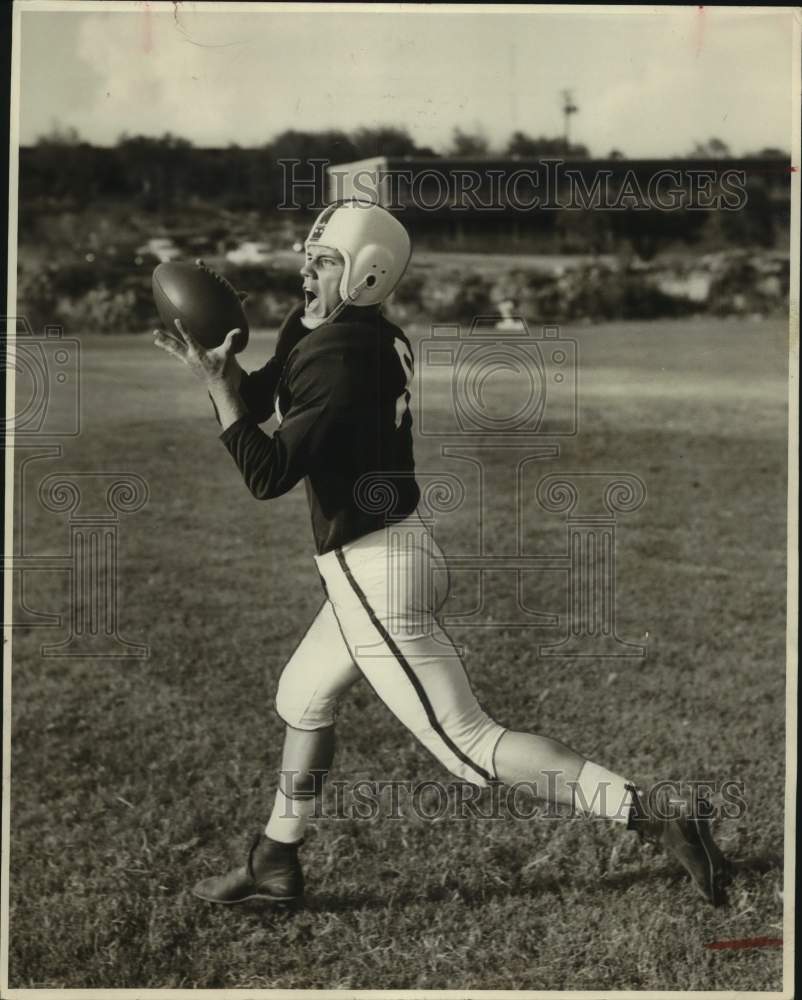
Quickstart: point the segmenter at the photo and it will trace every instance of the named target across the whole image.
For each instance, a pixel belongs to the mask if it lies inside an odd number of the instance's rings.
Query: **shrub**
[[[493,312],[490,283],[480,275],[469,272],[441,272],[433,271],[426,276],[420,290],[420,307],[424,316],[433,321],[441,321],[470,319],[477,315]]]
[[[770,313],[779,309],[788,309],[789,277],[787,259],[776,258],[760,261],[747,254],[735,254],[724,259],[719,270],[712,280],[708,300],[708,306],[711,312],[717,315],[738,315],[752,313]]]
[[[76,333],[85,332],[112,334],[142,330],[141,316],[136,294],[130,289],[123,291],[112,291],[104,286],[99,286],[74,299],[64,299],[59,304],[58,311],[63,319],[64,325]]]
[[[27,318],[36,333],[40,333],[43,327],[48,324],[58,323],[56,312],[58,296],[51,272],[46,270],[32,272],[21,268],[18,275],[17,297],[19,314]]]
[[[259,294],[251,295],[244,304],[250,327],[255,328],[280,324],[293,304],[298,301],[298,295],[293,296],[288,294],[271,292],[264,292]]]
[[[648,278],[625,275],[621,277],[619,308],[619,317],[626,319],[651,319],[663,317],[675,317],[689,314],[698,310],[699,305],[686,298],[667,294],[653,284]]]
[[[272,268],[261,265],[237,265],[226,264],[220,269],[227,279],[235,288],[255,296],[257,293],[268,292],[278,295],[290,296],[297,300],[300,294],[301,278],[298,269]]]
[[[514,311],[532,323],[672,317],[703,311],[719,315],[773,312],[788,305],[788,262],[779,255],[749,251],[696,258],[692,263],[659,261],[647,269],[621,261],[617,267],[599,259],[559,273],[517,265],[488,276],[431,259],[425,266],[413,264],[392,299],[387,312],[399,322],[465,322],[480,314],[498,313],[500,302],[513,301]],[[64,212],[53,218],[46,213],[28,220],[29,238],[18,248],[18,309],[38,331],[46,324],[70,325],[76,333],[86,330],[108,333],[141,331],[158,323],[149,278],[157,259],[136,252],[146,232],[162,231],[169,219],[86,217]],[[276,326],[300,295],[300,277],[296,266],[237,265],[217,262],[236,289],[249,293],[246,309],[252,327]],[[183,218],[182,238],[185,246],[222,245],[238,220],[226,219],[208,232],[205,217]],[[674,292],[664,278],[681,276],[690,268],[706,268],[712,279],[707,300],[694,302]],[[248,217],[248,232],[264,229],[263,220]],[[170,230],[175,236],[180,219],[177,215]]]
[[[425,275],[418,271],[409,271],[403,278],[395,292],[393,298],[394,303],[403,306],[420,306],[422,292],[425,282]]]

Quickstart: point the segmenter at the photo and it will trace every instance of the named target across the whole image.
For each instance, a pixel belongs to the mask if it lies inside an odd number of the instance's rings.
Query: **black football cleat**
[[[725,889],[731,880],[732,868],[713,840],[710,820],[694,815],[688,808],[688,803],[681,799],[666,800],[661,808],[651,801],[649,809],[645,807],[636,790],[629,786],[634,798],[627,828],[638,832],[642,839],[652,842],[676,859],[686,871],[699,894],[709,903],[717,907],[727,902]]]
[[[303,873],[297,854],[298,848],[303,841],[292,844],[286,844],[274,841],[261,833],[254,838],[245,865],[222,875],[209,877],[198,883],[193,890],[195,896],[209,902],[230,905],[244,903],[252,900],[286,903],[296,903],[303,897],[304,887]]]

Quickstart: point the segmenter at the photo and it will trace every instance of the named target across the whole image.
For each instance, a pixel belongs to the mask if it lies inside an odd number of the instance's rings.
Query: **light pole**
[[[574,102],[571,91],[566,89],[562,91],[562,96],[564,123],[564,140],[566,152],[568,152],[570,139],[570,116],[578,112],[579,108]]]

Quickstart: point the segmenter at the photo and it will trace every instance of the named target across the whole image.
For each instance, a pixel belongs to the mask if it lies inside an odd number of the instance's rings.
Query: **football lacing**
[[[220,283],[239,300],[239,296],[233,286],[227,280],[224,276],[209,267],[203,262],[201,261],[198,266]]]

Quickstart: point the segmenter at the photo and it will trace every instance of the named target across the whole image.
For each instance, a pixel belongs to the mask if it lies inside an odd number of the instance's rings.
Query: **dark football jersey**
[[[300,324],[301,309],[292,310],[279,335],[294,345],[283,363],[275,356],[262,369],[243,377],[239,392],[249,412],[225,430],[220,437],[234,459],[252,494],[260,500],[280,496],[305,479],[317,552],[323,554],[412,513],[421,497],[414,473],[411,415],[408,406],[413,364],[412,348],[405,334],[375,309],[348,307],[334,321],[309,332]],[[278,428],[269,436],[257,426],[275,412]]]

